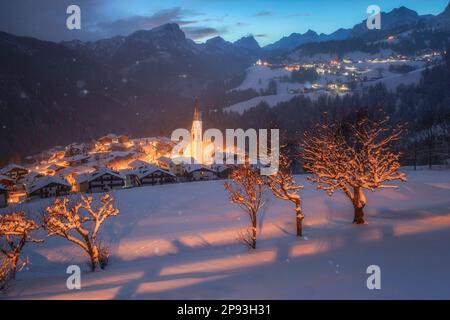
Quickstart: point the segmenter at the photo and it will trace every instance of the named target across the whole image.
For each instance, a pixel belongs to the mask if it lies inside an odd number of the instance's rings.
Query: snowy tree
[[[288,157],[284,155],[280,155],[279,165],[279,169],[277,173],[268,177],[268,184],[270,189],[275,196],[280,199],[292,202],[295,206],[296,220],[296,224],[297,236],[302,236],[302,222],[304,218],[302,213],[301,202],[300,189],[303,189],[303,186],[297,185],[293,176],[290,170],[291,163],[292,161],[288,159]]]
[[[105,194],[100,200],[101,204],[98,208],[94,208],[92,197],[81,196],[80,200],[71,202],[67,197],[56,199],[54,203],[46,208],[44,215],[44,227],[47,231],[49,236],[56,235],[65,238],[81,247],[90,257],[92,270],[94,271],[99,267],[104,268],[107,262],[107,252],[105,247],[101,246],[97,240],[97,236],[103,223],[110,217],[117,216],[119,211],[114,204],[114,200],[109,194]]]
[[[248,215],[251,221],[251,227],[247,229],[246,233],[241,234],[241,240],[251,248],[256,249],[257,230],[258,220],[258,214],[265,202],[263,198],[265,187],[265,180],[260,174],[259,170],[252,168],[250,165],[247,164],[241,165],[232,172],[230,177],[231,181],[225,183],[225,189],[230,193],[230,201],[241,207]]]
[[[302,156],[305,169],[316,176],[308,178],[318,185],[318,189],[322,189],[331,195],[337,190],[342,190],[350,199],[354,207],[354,224],[365,224],[363,209],[366,204],[365,189],[372,191],[378,188],[397,188],[385,183],[396,180],[406,181],[406,175],[400,172],[400,154],[392,150],[392,144],[399,139],[403,129],[399,126],[389,130],[387,120],[375,121],[364,119],[349,126],[348,130],[336,123],[318,125],[316,132],[305,134]]]
[[[2,258],[0,261],[0,289],[7,283],[9,279],[13,279],[15,278],[17,266],[23,249],[26,244],[32,242],[42,242],[42,240],[34,239],[31,235],[31,233],[39,228],[38,224],[34,221],[26,216],[25,212],[17,212],[13,213],[0,215],[0,251],[2,254]]]

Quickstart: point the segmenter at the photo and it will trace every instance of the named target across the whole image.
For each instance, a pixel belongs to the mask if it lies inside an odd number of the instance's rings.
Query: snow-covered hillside
[[[259,93],[266,91],[269,87],[269,83],[273,80],[276,84],[277,90],[277,94],[259,96],[243,101],[234,104],[225,108],[224,111],[231,112],[235,112],[242,114],[246,111],[259,105],[264,102],[270,107],[274,107],[280,103],[289,101],[295,97],[302,94],[315,101],[320,95],[336,95],[325,91],[304,93],[305,84],[288,81],[286,79],[290,78],[292,72],[282,68],[272,68],[267,66],[255,65],[247,69],[246,73],[246,77],[240,86],[236,87],[231,91],[240,91],[250,89],[252,89]],[[325,85],[328,79],[327,77],[323,77],[317,82]],[[312,85],[308,83],[308,88]]]
[[[440,59],[439,55],[430,57],[425,56],[408,59],[404,57],[389,57],[389,50],[375,55],[365,54],[358,52],[347,53],[341,60],[332,55],[316,55],[312,57],[302,56],[294,60],[290,57],[292,64],[272,66],[261,61],[246,70],[246,75],[241,85],[230,91],[239,91],[252,89],[261,95],[244,101],[240,101],[223,109],[227,111],[236,112],[241,114],[248,110],[257,106],[263,102],[270,107],[289,101],[296,96],[303,95],[314,101],[322,95],[326,95],[334,97],[338,95],[352,94],[355,89],[372,86],[381,82],[390,90],[396,90],[399,85],[409,85],[419,83],[423,71],[431,65],[431,61],[436,62]],[[293,70],[316,70],[318,78],[311,83],[307,81],[303,83],[292,80]],[[276,85],[276,93],[267,94],[271,83]],[[337,89],[344,85],[344,90]]]
[[[267,90],[270,81],[281,77],[290,76],[290,72],[285,70],[281,68],[273,69],[267,66],[254,65],[246,70],[246,77],[242,84],[234,89],[232,89],[237,91],[241,90],[252,89],[258,92],[262,91]]]
[[[421,298],[450,298],[450,170],[408,171],[408,181],[397,190],[390,189],[368,194],[367,214],[369,225],[352,226],[352,206],[341,193],[329,198],[323,191],[316,191],[302,175],[296,178],[307,186],[303,194],[306,226],[303,239],[296,238],[293,209],[290,204],[271,198],[262,213],[257,251],[250,251],[236,241],[238,233],[247,223],[247,216],[228,201],[221,181],[155,186],[118,191],[114,194],[121,212],[120,216],[107,221],[103,235],[104,241],[110,243],[112,261],[105,271],[91,273],[87,271],[86,259],[78,248],[62,239],[51,238],[41,245],[29,245],[25,253],[29,258],[29,265],[19,273],[8,295],[1,298],[54,299],[111,299],[115,298],[176,299],[303,299],[330,298],[340,299]],[[82,291],[68,291],[66,287],[66,267],[71,264],[78,264],[86,270],[82,275]],[[369,291],[366,286],[366,268],[370,265],[381,266],[381,290]],[[30,203],[34,208],[43,207],[43,202]]]
[[[248,100],[234,104],[231,106],[224,109],[225,111],[230,112],[236,112],[242,115],[246,111],[250,109],[255,107],[264,102],[271,107],[273,107],[280,103],[288,101],[294,98],[296,94],[283,93],[285,94],[270,95],[266,96],[258,96]]]

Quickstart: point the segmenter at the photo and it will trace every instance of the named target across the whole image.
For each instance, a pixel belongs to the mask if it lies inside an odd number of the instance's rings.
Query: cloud
[[[220,30],[215,28],[209,27],[184,27],[183,30],[188,38],[192,39],[197,41],[200,40],[211,37],[220,35],[227,32],[226,31],[225,29]]]
[[[225,14],[225,15],[218,17],[211,17],[203,19],[202,22],[223,22],[226,17],[228,17],[228,14]]]
[[[287,17],[307,17],[311,16],[311,14],[306,12],[301,12],[297,13],[293,13],[286,16]]]
[[[247,26],[250,24],[243,22],[237,22],[236,25],[238,27],[242,27]]]
[[[169,23],[176,23],[181,26],[193,24],[199,22],[196,20],[188,19],[187,16],[191,17],[198,14],[185,10],[179,7],[161,10],[149,16],[139,15],[132,16],[122,19],[100,22],[89,26],[89,30],[96,31],[106,34],[113,35],[127,35],[137,30],[146,29],[151,29],[158,26]]]
[[[268,34],[257,34],[253,36],[259,38],[268,37]]]
[[[260,12],[259,12],[253,15],[257,17],[267,16],[271,16],[272,14],[272,12],[268,11],[262,11]]]

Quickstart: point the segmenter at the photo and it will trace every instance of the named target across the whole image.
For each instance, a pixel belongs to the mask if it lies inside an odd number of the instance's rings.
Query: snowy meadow
[[[353,209],[351,202],[339,191],[331,198],[306,180],[306,176],[296,176],[296,181],[306,187],[302,192],[304,220],[303,238],[295,235],[295,216],[291,204],[277,199],[268,193],[268,200],[260,214],[257,250],[251,250],[237,241],[239,232],[248,225],[248,217],[236,206],[230,203],[222,181],[183,183],[122,190],[112,193],[121,214],[106,221],[100,235],[102,242],[108,244],[111,257],[106,270],[90,272],[87,258],[80,248],[64,239],[56,237],[46,238],[44,244],[27,244],[21,258],[28,261],[22,268],[6,293],[0,295],[0,299],[408,299],[450,298],[450,170],[404,170],[409,178],[407,182],[398,184],[400,189],[386,189],[367,194],[366,216],[368,225],[352,225]],[[68,265],[78,265],[82,268],[81,290],[68,290],[66,285]],[[381,290],[368,290],[366,283],[369,276],[366,272],[369,265],[378,265],[381,270]],[[37,213],[48,204],[49,199],[28,203],[29,210]]]

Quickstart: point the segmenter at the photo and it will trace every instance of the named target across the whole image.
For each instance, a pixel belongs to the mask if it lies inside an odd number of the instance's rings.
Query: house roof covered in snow
[[[28,169],[20,165],[19,165],[12,163],[13,164],[9,164],[1,169],[0,172],[0,174],[4,174],[3,175],[15,169],[25,170],[28,171]]]
[[[62,160],[64,160],[70,162],[82,161],[87,159],[91,156],[88,155],[80,154],[78,155],[76,155],[71,157],[67,157]]]
[[[165,170],[159,167],[149,164],[145,166],[138,169],[125,169],[120,171],[120,172],[123,176],[130,175],[134,175],[141,179],[142,178],[146,177],[146,176],[155,172],[160,172],[175,177],[175,175],[171,172],[167,170]]]
[[[173,157],[175,158],[171,159],[172,163],[176,164],[185,165],[195,164],[197,161],[192,157],[188,157],[180,156],[178,157]]]
[[[226,171],[226,170],[231,169],[229,166],[221,164],[214,164],[212,167],[213,170],[219,173]]]
[[[78,183],[89,182],[94,180],[106,174],[108,174],[112,176],[114,176],[123,180],[125,178],[120,173],[112,170],[108,168],[101,168],[96,171],[95,172],[82,174],[75,177],[75,179]]]
[[[108,158],[115,159],[122,158],[126,158],[134,155],[135,153],[131,151],[112,151],[114,152],[109,152]]]
[[[65,176],[72,174],[77,174],[79,175],[85,173],[90,173],[95,171],[96,170],[94,167],[87,165],[83,165],[85,166],[81,166],[69,167],[65,168],[60,171],[59,172],[60,175]]]
[[[149,165],[150,165],[150,163],[137,159],[128,164],[128,166],[132,169],[137,169],[145,167]]]
[[[81,173],[74,177],[74,178],[76,182],[76,183],[80,184],[86,182],[88,182],[90,177],[91,177],[91,173]]]
[[[168,165],[172,165],[173,163],[172,159],[168,157],[164,156],[160,157],[156,160],[159,162],[162,162],[168,164]]]
[[[44,176],[40,173],[34,171],[30,171],[25,177],[24,180],[24,184],[27,186],[31,186],[34,182],[37,179],[42,177]]]
[[[30,194],[51,184],[57,184],[69,187],[71,187],[71,185],[64,179],[58,176],[45,176],[43,177],[38,179],[34,181],[34,183],[26,190]]]
[[[51,165],[47,167],[47,170],[55,171],[60,170],[65,168],[65,167],[57,165],[57,164],[54,163],[52,164]]]
[[[8,181],[13,182],[15,181],[9,177],[4,175],[0,175],[0,181],[6,181],[4,180]]]
[[[184,168],[187,173],[191,173],[193,172],[202,170],[203,171],[209,171],[214,172],[214,170],[209,167],[206,166],[201,164],[188,164],[190,165],[185,165]]]
[[[158,167],[151,165],[150,165],[140,170],[138,170],[137,175],[140,179],[145,177],[155,172],[159,172],[164,173],[171,176],[175,177],[176,176],[172,173],[168,171]]]

